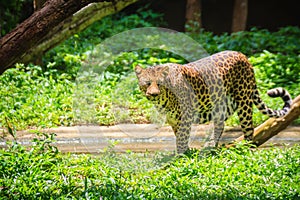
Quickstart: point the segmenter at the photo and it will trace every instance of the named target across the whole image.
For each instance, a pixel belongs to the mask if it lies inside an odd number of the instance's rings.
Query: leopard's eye
[[[151,84],[151,82],[149,81],[145,81],[144,85],[145,87],[149,87]]]
[[[160,80],[157,81],[157,86],[160,87],[160,86],[164,86],[164,82]]]

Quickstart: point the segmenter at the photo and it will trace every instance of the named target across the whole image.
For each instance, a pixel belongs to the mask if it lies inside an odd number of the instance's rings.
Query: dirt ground
[[[121,125],[109,126],[85,126],[63,127],[39,130],[40,132],[49,133],[53,133],[57,136],[55,137],[56,141],[55,144],[62,152],[83,153],[99,153],[108,149],[120,152],[132,151],[134,152],[171,151],[175,151],[175,137],[170,127],[168,126],[159,127],[153,124],[119,124]],[[291,126],[286,129],[271,139],[261,147],[265,148],[271,145],[277,145],[281,146],[285,144],[289,145],[300,144],[300,126]],[[204,143],[206,138],[211,130],[210,125],[195,125],[192,129],[190,143],[190,147],[200,149]],[[221,143],[227,143],[239,137],[242,133],[239,128],[234,128],[226,127],[223,135],[221,139]],[[25,145],[30,145],[32,138],[36,137],[35,130],[17,131],[17,141]],[[7,140],[13,140],[13,137],[0,130],[3,134],[2,138],[0,142],[0,146],[5,148]]]

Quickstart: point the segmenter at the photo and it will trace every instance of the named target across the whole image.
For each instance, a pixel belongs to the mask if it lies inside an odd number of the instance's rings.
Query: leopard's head
[[[154,99],[162,94],[166,87],[166,79],[168,75],[169,69],[169,67],[165,65],[158,65],[160,66],[156,66],[144,69],[142,67],[138,66],[135,67],[135,72],[138,79],[139,86],[142,92],[144,92],[147,98],[151,100],[155,100]]]

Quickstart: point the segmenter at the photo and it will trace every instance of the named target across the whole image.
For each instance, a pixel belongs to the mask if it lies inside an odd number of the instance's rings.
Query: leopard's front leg
[[[191,119],[192,118],[187,115],[189,114],[184,114],[183,116],[176,119],[176,118],[169,117],[167,118],[168,122],[171,126],[174,132],[176,139],[176,145],[177,153],[180,154],[185,153],[188,149],[189,151],[189,143],[191,128],[192,123]]]
[[[209,149],[217,147],[221,136],[224,129],[224,122],[222,121],[214,121],[213,124],[213,129],[208,131],[210,131],[208,138],[207,138],[205,143],[203,147],[205,149]]]

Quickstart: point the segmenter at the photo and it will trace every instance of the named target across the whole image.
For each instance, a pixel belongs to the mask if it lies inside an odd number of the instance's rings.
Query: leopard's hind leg
[[[239,102],[238,111],[238,115],[239,119],[243,134],[244,134],[244,139],[248,141],[252,141],[253,139],[253,132],[254,132],[252,116],[253,112],[253,102],[250,100],[244,100],[246,101],[241,101]]]
[[[226,119],[227,114],[226,112],[227,106],[225,100],[224,102],[224,98],[220,98],[220,101],[216,103],[216,104],[213,110],[212,109],[211,119],[212,117],[213,127],[211,131],[210,129],[210,133],[204,145],[204,148],[210,148],[217,147],[222,134],[224,130],[224,123]]]

